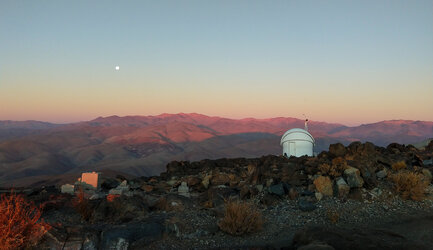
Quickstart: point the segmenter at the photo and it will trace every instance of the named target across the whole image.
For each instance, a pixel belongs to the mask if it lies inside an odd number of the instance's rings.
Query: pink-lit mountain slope
[[[19,122],[15,125],[11,122],[0,122],[0,129],[7,137],[0,137],[0,186],[20,183],[19,180],[26,180],[26,184],[33,177],[41,183],[41,177],[65,175],[69,176],[84,171],[103,171],[110,170],[135,175],[152,175],[160,173],[168,162],[174,160],[200,160],[206,158],[212,159],[226,157],[256,157],[269,154],[281,154],[279,142],[281,136],[287,129],[304,126],[304,121],[293,118],[284,118],[256,119],[252,118],[240,119],[232,119],[194,114],[182,114],[165,114],[154,116],[101,117],[90,121],[61,125],[33,122],[28,127]],[[349,127],[342,125],[311,121],[308,128],[316,140],[315,152],[327,149],[330,143],[340,142],[347,143],[357,140],[368,141],[383,146],[392,142],[409,143],[420,141],[433,136],[433,122],[413,121],[386,121],[354,127]],[[22,129],[22,133],[17,132],[17,128]]]

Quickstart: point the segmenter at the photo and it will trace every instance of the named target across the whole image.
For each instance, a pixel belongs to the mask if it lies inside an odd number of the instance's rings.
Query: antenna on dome
[[[307,132],[308,130],[308,120],[305,114],[303,114],[303,115],[305,119],[304,128]]]

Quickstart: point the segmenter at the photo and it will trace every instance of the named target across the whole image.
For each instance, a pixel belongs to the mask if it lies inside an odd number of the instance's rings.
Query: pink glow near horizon
[[[61,123],[88,120],[101,116],[156,115],[163,113],[194,112],[214,116],[233,118],[246,118],[294,117],[302,120],[305,113],[310,120],[353,125],[396,119],[433,121],[433,15],[431,1],[352,1],[301,1],[259,1],[249,4],[240,1],[190,2],[140,1],[126,4],[120,1],[57,1],[49,5],[28,1],[0,1],[0,37],[0,120],[37,120]]]
[[[68,114],[49,116],[51,115],[27,114],[17,114],[8,116],[4,118],[0,116],[0,120],[8,120],[21,121],[32,120],[62,124],[63,123],[72,123],[92,120],[98,117],[121,116],[157,116],[162,114],[197,113],[199,112],[171,112],[149,113],[119,113],[113,114],[108,112],[103,114],[91,114],[87,115],[79,114]],[[335,119],[330,119],[319,115],[318,117],[308,115],[309,120],[318,122],[337,123],[348,126],[357,126],[363,124],[373,123],[388,120],[412,120],[433,121],[433,119],[417,119],[409,118],[383,117],[364,119],[345,120],[336,116]],[[287,115],[276,114],[273,116],[265,115],[239,115],[231,113],[198,113],[203,115],[210,116],[233,119],[243,119],[247,118],[266,119],[281,117],[287,118],[288,117],[303,120],[304,118],[303,114]]]

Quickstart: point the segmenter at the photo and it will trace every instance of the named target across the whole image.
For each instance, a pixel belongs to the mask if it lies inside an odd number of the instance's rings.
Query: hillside
[[[266,119],[232,119],[194,114],[182,114],[165,114],[154,116],[100,117],[91,121],[61,125],[38,122],[0,122],[0,130],[8,137],[0,137],[0,185],[19,185],[20,178],[29,182],[29,177],[52,176],[67,175],[84,171],[112,170],[132,175],[156,175],[163,171],[167,163],[173,160],[189,160],[214,159],[228,157],[257,157],[269,154],[279,155],[281,151],[279,143],[280,137],[287,129],[304,126],[304,122],[299,119],[282,117]],[[381,147],[392,142],[409,143],[425,140],[433,135],[433,122],[411,121],[386,121],[354,127],[349,127],[339,124],[310,121],[309,130],[316,139],[315,151],[318,153],[328,148],[329,144],[337,142],[347,144],[353,141],[370,141]]]
[[[101,185],[96,189],[80,183],[64,188],[52,186],[19,189],[30,200],[43,207],[42,218],[52,226],[37,245],[37,249],[265,249],[351,249],[355,250],[374,249],[426,250],[431,248],[433,241],[433,199],[432,170],[433,142],[423,150],[394,143],[385,148],[369,143],[355,142],[346,147],[341,144],[331,144],[328,150],[314,157],[286,157],[271,155],[254,158],[227,158],[192,162],[176,161],[168,163],[165,170],[157,176],[141,177],[118,176],[105,171],[100,175]],[[10,189],[4,189],[0,192],[9,193]]]
[[[45,130],[56,127],[61,125],[44,122],[36,121],[13,121],[7,120],[5,121],[0,121],[0,141],[8,139],[21,137],[27,135],[36,134]]]

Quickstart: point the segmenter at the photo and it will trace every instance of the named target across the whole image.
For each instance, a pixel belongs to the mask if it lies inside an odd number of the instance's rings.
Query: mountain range
[[[270,154],[281,155],[280,136],[289,129],[304,126],[304,120],[283,117],[264,119],[247,118],[243,119],[233,119],[209,116],[193,113],[163,114],[155,116],[120,116],[100,117],[90,121],[66,124],[57,124],[35,121],[0,121],[0,186],[41,183],[62,179],[65,175],[70,178],[84,171],[99,171],[137,175],[155,175],[165,170],[166,164],[173,160],[192,160],[243,157],[257,157]],[[369,141],[381,147],[393,142],[406,144],[417,142],[433,137],[433,122],[427,121],[393,120],[351,127],[340,124],[309,121],[309,131],[316,138],[315,153],[327,149],[330,143],[340,142],[346,144],[355,141]]]

